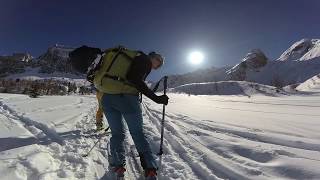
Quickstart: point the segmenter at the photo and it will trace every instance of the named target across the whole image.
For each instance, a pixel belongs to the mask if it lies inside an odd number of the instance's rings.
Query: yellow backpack
[[[99,91],[110,94],[138,94],[138,90],[127,80],[127,74],[131,66],[132,62],[135,57],[142,52],[127,49],[121,46],[118,47],[109,49],[108,48],[102,56],[99,63],[99,68],[94,69],[94,75],[93,82],[95,86]]]

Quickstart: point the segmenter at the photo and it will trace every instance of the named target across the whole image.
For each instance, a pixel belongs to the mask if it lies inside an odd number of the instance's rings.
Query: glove
[[[169,99],[167,95],[160,95],[162,96],[157,96],[155,100],[156,103],[161,104],[167,105],[168,103],[168,99]]]

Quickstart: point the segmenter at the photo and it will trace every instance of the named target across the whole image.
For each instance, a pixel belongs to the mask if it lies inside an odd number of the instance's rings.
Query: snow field
[[[288,96],[270,96],[254,95],[250,97],[246,96],[199,96],[169,93],[169,104],[166,108],[164,139],[164,153],[161,159],[157,155],[157,160],[162,163],[159,175],[159,180],[180,179],[283,179],[320,179],[320,133],[318,129],[320,124],[319,117],[320,98],[319,94]],[[108,167],[108,150],[109,136],[103,136],[100,142],[88,157],[82,157],[91,147],[98,138],[93,133],[97,103],[94,96],[45,96],[33,99],[23,95],[0,94],[0,169],[1,179],[111,179],[111,173]],[[142,104],[145,132],[150,141],[151,147],[154,153],[159,153],[160,136],[162,113],[162,105],[158,105],[145,98]],[[127,158],[126,175],[127,179],[143,179],[136,151],[133,154],[134,144],[129,134],[127,134],[126,149]]]

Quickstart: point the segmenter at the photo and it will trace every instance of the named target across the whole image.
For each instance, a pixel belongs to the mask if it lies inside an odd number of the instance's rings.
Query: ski
[[[103,135],[109,136],[108,135],[112,132],[108,131],[109,129],[109,127],[105,127],[105,128],[98,130],[90,130],[89,132],[85,133],[84,137],[89,138],[93,138],[91,137],[98,138]]]
[[[93,149],[100,141],[103,136],[103,134],[100,134],[97,138],[97,139],[94,144],[87,153],[83,154],[82,157],[88,157],[91,152]],[[109,128],[108,126],[108,128],[102,133],[107,133],[107,132]],[[107,136],[109,134],[105,135]]]

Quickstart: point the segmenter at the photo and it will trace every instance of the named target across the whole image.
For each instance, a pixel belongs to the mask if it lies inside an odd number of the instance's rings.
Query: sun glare
[[[196,51],[191,53],[190,52],[189,59],[190,63],[195,64],[193,65],[201,64],[203,61],[204,57],[203,53]]]

